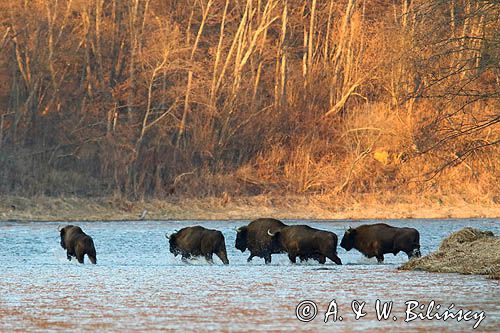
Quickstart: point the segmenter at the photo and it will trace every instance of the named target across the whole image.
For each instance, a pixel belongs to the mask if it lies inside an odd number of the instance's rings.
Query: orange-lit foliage
[[[470,184],[494,196],[498,191],[491,183],[498,171],[499,89],[498,4],[494,1],[460,0],[449,1],[311,0],[108,0],[41,0],[29,1],[13,0],[0,3],[0,192],[56,195],[70,193],[81,195],[123,194],[134,198],[178,194],[200,196],[228,193],[251,194],[266,192],[357,194],[396,191],[416,192],[428,188],[450,191],[460,184]],[[415,184],[431,177],[433,182]]]

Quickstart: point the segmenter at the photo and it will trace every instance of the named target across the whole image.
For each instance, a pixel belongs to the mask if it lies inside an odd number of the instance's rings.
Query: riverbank
[[[373,196],[361,198],[336,198],[325,196],[285,196],[280,198],[267,196],[207,198],[201,199],[171,197],[167,200],[154,200],[130,201],[113,197],[87,199],[74,197],[39,197],[29,198],[14,196],[0,196],[0,220],[41,221],[94,221],[117,220],[135,220],[142,218],[149,220],[177,220],[200,219],[204,220],[249,219],[266,216],[284,219],[389,219],[414,218],[500,218],[500,205],[492,202],[472,203],[456,198],[428,198]]]
[[[431,254],[420,258],[414,259],[402,265],[399,269],[406,270],[415,270],[444,273],[457,273],[466,274],[487,275],[491,278],[496,279],[500,279],[500,236],[496,236],[490,231],[483,231],[468,227],[452,234],[443,240],[438,250]]]

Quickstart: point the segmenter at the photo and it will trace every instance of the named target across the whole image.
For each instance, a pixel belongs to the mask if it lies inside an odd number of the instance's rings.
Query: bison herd
[[[287,253],[290,261],[295,264],[298,257],[302,261],[313,259],[324,265],[327,258],[338,265],[343,264],[337,253],[338,238],[335,233],[317,229],[304,225],[287,225],[278,220],[270,218],[261,218],[237,229],[235,247],[242,252],[248,250],[250,254],[247,260],[249,262],[255,257],[263,258],[266,264],[271,263],[271,254]],[[420,256],[419,232],[412,228],[398,228],[382,223],[377,224],[364,225],[346,230],[340,244],[346,251],[356,249],[368,258],[375,257],[379,263],[384,260],[384,254],[397,254],[402,251],[407,254],[409,259]],[[184,228],[169,235],[165,235],[169,243],[170,252],[176,256],[180,254],[183,261],[193,257],[203,257],[212,264],[214,254],[225,264],[229,264],[224,237],[221,231],[208,229],[200,226]],[[76,257],[79,263],[83,263],[86,253],[91,263],[96,264],[96,251],[92,238],[83,232],[79,226],[68,225],[59,229],[61,240],[61,247],[67,251],[67,258]]]

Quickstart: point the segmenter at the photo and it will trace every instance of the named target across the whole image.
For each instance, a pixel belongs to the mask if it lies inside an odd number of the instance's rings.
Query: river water
[[[97,265],[80,265],[75,260],[67,261],[65,252],[59,245],[58,222],[0,222],[0,332],[53,331],[124,331],[128,332],[161,331],[226,331],[237,332],[260,331],[382,331],[390,330],[408,332],[435,330],[454,332],[472,330],[479,317],[469,320],[414,320],[406,322],[407,306],[405,302],[413,300],[426,307],[433,300],[441,306],[439,313],[454,305],[450,311],[469,310],[478,316],[484,311],[484,317],[476,331],[500,332],[500,282],[477,276],[397,271],[397,266],[407,260],[406,254],[386,255],[384,264],[378,264],[375,259],[368,260],[355,250],[348,252],[339,247],[338,251],[344,265],[338,266],[329,261],[323,266],[314,261],[292,265],[285,254],[273,255],[272,265],[265,265],[260,257],[247,264],[248,252],[242,253],[234,248],[236,228],[250,221],[131,221],[127,222],[77,222],[94,240],[97,251]],[[197,224],[222,231],[225,237],[230,265],[224,266],[216,256],[211,266],[201,258],[186,264],[169,253],[165,234],[186,226]],[[479,219],[475,220],[393,220],[385,222],[395,226],[410,226],[419,230],[421,235],[421,250],[424,255],[437,249],[441,240],[452,232],[467,226],[493,231],[497,236],[500,231],[500,219]],[[297,223],[335,232],[341,238],[345,228],[378,221],[309,221],[284,221],[290,224]],[[296,318],[296,306],[303,300],[314,301],[318,314],[311,322],[302,322]],[[392,301],[392,312],[387,320],[377,321],[375,307],[377,299],[384,303]],[[367,315],[356,320],[352,308],[353,300],[366,305],[361,309]],[[324,323],[324,315],[330,305],[332,310],[337,309],[337,316],[331,315]],[[314,311],[309,313],[301,307],[299,314],[312,316]]]

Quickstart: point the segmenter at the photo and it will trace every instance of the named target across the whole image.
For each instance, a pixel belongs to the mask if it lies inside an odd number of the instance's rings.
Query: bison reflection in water
[[[420,239],[419,232],[415,229],[406,227],[402,228],[393,227],[383,223],[369,225],[363,225],[356,228],[349,228],[345,233],[341,242],[340,246],[348,251],[354,248],[369,258],[376,257],[378,262],[383,262],[384,258],[384,254],[392,253],[396,255],[401,251],[405,252],[409,259],[421,256],[420,249]]]
[[[266,264],[271,263],[271,254],[282,253],[280,246],[269,237],[267,231],[275,232],[286,226],[285,224],[278,220],[270,218],[261,218],[251,222],[248,226],[243,226],[237,229],[237,234],[235,243],[235,247],[243,253],[247,248],[250,253],[247,262],[251,261],[253,257],[257,257],[264,258]]]
[[[338,239],[336,234],[332,232],[315,229],[305,225],[293,225],[284,227],[273,233],[269,229],[266,233],[270,236],[272,240],[282,251],[287,252],[289,258],[292,263],[296,263],[296,258],[299,257],[301,261],[309,259],[314,259],[323,265],[328,258],[340,266],[342,264],[341,260],[337,255],[337,247]]]
[[[71,225],[66,225],[68,226],[58,228],[60,235],[61,239],[60,243],[61,247],[67,251],[67,259],[71,260],[72,257],[76,257],[79,263],[84,263],[84,256],[86,253],[89,259],[92,264],[96,264],[96,252],[95,247],[93,241],[91,237],[84,233],[80,227]]]
[[[213,263],[213,254],[216,254],[224,264],[229,264],[226,249],[224,236],[220,231],[208,229],[200,226],[196,226],[192,227],[186,227],[168,236],[166,233],[166,238],[169,239],[170,251],[175,256],[181,254],[183,262],[184,261],[191,257],[204,256],[208,262]]]

